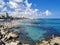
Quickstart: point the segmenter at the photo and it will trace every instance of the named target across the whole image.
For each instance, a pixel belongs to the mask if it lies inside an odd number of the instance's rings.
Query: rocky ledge
[[[44,40],[40,42],[36,43],[36,45],[60,45],[60,37],[55,37],[53,38],[48,40]]]

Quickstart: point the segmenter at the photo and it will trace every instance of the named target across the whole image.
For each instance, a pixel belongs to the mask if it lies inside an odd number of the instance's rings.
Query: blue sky
[[[16,12],[16,15],[15,16],[20,15],[21,16],[20,14],[17,14],[17,13],[21,13],[20,11],[22,11],[24,14],[21,15],[25,15],[26,17],[31,17],[32,16],[32,17],[39,17],[39,18],[60,18],[60,0],[1,0],[0,3],[2,2],[2,4],[0,4],[0,10],[2,13],[3,11],[8,11],[8,12],[11,12],[12,14],[11,15],[14,14]],[[13,14],[12,11],[13,11]],[[16,11],[16,10],[18,10]],[[4,2],[4,3],[3,2]],[[32,15],[33,15],[33,16]],[[37,15],[37,16],[36,16]]]
[[[40,9],[40,10],[44,10],[48,9],[53,11],[57,10],[55,11],[60,11],[60,0],[35,0],[37,1],[34,0],[29,0],[29,3],[31,1],[33,4],[32,8],[34,6],[34,7]],[[36,5],[35,7],[34,5],[34,3]]]
[[[30,0],[28,1],[33,3],[32,8],[37,8],[42,11],[46,10],[50,10],[52,13],[52,15],[51,16],[47,16],[49,19],[49,17],[54,18],[55,17],[56,18],[60,18],[60,0],[35,0],[37,1],[34,0]],[[45,15],[45,17],[46,17],[46,16]]]

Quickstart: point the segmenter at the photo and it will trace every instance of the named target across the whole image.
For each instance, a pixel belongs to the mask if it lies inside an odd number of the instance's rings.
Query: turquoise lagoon
[[[51,38],[52,35],[56,36],[60,36],[60,19],[21,19],[19,20],[20,24],[16,25],[18,26],[21,27],[16,30],[21,31],[25,34],[26,33],[27,33],[26,36],[29,37],[34,41],[38,41]],[[0,21],[0,22],[4,22],[5,21]],[[14,28],[13,27],[13,29],[14,29]]]
[[[22,29],[29,34],[26,35],[31,38],[31,39],[35,41],[39,41],[44,39],[48,39],[51,38],[52,35],[59,36],[60,36],[60,19],[32,19],[34,20],[27,19],[23,19],[25,20],[21,20],[19,21],[23,23],[19,23],[21,24],[18,26],[23,26],[21,27],[25,29]]]

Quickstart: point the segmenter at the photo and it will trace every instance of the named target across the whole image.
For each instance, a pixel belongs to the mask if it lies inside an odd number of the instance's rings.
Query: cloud
[[[12,1],[19,3],[24,1],[22,0],[9,0]]]
[[[47,16],[48,16],[52,14],[49,10],[47,10],[43,13]]]
[[[3,12],[7,11],[9,13],[9,15],[14,16],[14,17],[29,17],[29,18],[36,18],[36,17],[39,17],[40,15],[45,15],[48,16],[48,15],[51,15],[51,12],[49,10],[47,10],[43,12],[39,11],[39,9],[31,9],[32,3],[29,3],[28,0],[25,0],[25,1],[24,0],[9,0],[9,2],[5,2],[2,0],[0,1],[1,4],[0,4],[0,8],[2,8],[2,10],[1,10]],[[6,5],[6,6],[5,5]],[[5,6],[5,7],[4,7]],[[13,11],[12,11],[13,10]]]
[[[8,4],[10,4],[9,7],[15,9],[15,11],[14,12],[9,12],[10,13],[10,15],[16,16],[15,17],[18,16],[19,17],[21,16],[21,17],[29,17],[30,19],[31,17],[33,18],[33,17],[35,17],[36,14],[37,14],[38,9],[31,9],[31,5],[32,5],[32,3],[28,3],[28,0],[25,0],[24,3],[25,3],[25,5],[23,3],[18,4],[17,2],[14,1],[11,1],[11,0],[9,2]],[[14,14],[14,15],[13,14]]]
[[[4,7],[5,3],[3,0],[0,0],[0,9]]]
[[[2,13],[3,12],[7,11],[7,7],[5,7],[2,9]]]
[[[9,1],[8,6],[11,8],[17,8],[18,6],[18,4],[13,1]]]
[[[26,3],[27,8],[30,8],[32,4],[33,3],[28,3],[28,0],[25,0],[25,5]]]

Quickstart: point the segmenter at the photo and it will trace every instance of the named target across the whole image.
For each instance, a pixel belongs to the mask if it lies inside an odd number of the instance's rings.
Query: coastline
[[[11,30],[9,29],[13,28],[17,28],[16,24],[17,25],[18,25],[22,22],[16,21],[18,20],[14,20],[10,22],[3,22],[1,23],[0,21],[0,23],[2,26],[0,28],[1,32],[0,30],[1,35],[3,35],[2,39],[1,37],[1,41],[2,41],[7,45],[19,45],[17,44],[21,45],[19,44],[24,45],[55,45],[53,44],[58,43],[60,45],[60,37],[56,36],[58,37],[54,37],[51,39],[40,41],[34,42],[31,38],[26,36],[27,33],[23,32],[15,31],[15,29]],[[20,30],[21,31],[22,31],[20,27],[19,26]],[[13,37],[11,40],[10,37]],[[20,35],[20,40],[19,38]],[[24,30],[23,29],[23,31],[24,31]],[[7,39],[6,40],[6,38],[7,38]]]
[[[34,45],[35,44],[33,40],[32,39],[31,40],[29,36],[28,38],[25,34],[25,32],[23,32],[23,33],[19,31],[11,30],[13,28],[19,28],[15,25],[21,24],[19,23],[21,22],[14,20],[10,22],[0,22],[0,23],[2,26],[0,28],[0,41],[1,45],[3,44],[4,45],[22,45],[20,44],[25,45]],[[20,37],[21,37],[21,38],[20,39]],[[2,42],[3,42],[3,43],[2,44]]]
[[[35,44],[38,45],[60,45],[60,37],[55,37],[53,38],[48,40],[44,40],[37,43]]]

